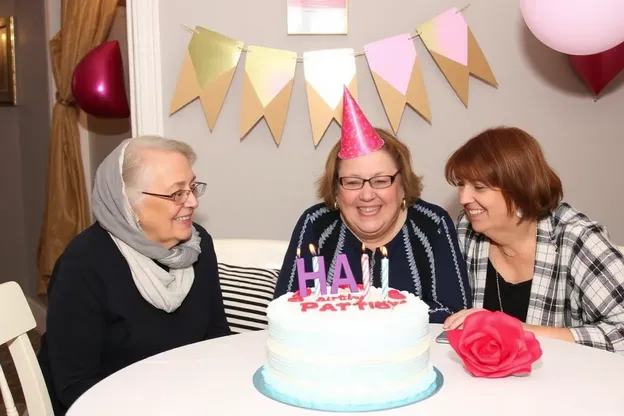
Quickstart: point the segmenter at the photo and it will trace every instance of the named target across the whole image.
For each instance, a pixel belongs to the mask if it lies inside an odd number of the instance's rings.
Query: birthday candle
[[[316,254],[316,250],[314,245],[313,244],[309,244],[309,248],[310,252],[312,255],[312,265],[314,273],[319,271],[319,259],[317,255]],[[317,279],[315,280],[314,281],[314,296],[318,298],[320,296],[320,292],[321,288],[320,281],[321,280]]]
[[[367,297],[370,289],[371,283],[370,268],[369,261],[369,257],[365,250],[366,250],[365,246],[366,245],[362,244],[362,249],[363,253],[361,257],[362,280],[363,284],[363,291],[362,300],[365,300]]]
[[[389,286],[389,262],[387,256],[387,251],[384,245],[380,249],[380,250],[383,257],[381,261],[381,276],[382,296],[382,300],[386,300],[388,296]]]
[[[299,292],[303,297],[307,297],[308,293],[308,292],[307,288],[303,288],[301,287],[299,288]],[[298,247],[296,250],[296,257],[298,264],[301,260],[301,249]],[[305,268],[304,267],[303,264],[305,263],[301,263],[301,269]],[[297,271],[300,272],[300,268],[298,265]]]

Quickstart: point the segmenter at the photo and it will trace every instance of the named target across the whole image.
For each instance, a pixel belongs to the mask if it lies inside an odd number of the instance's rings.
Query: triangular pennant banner
[[[199,97],[199,90],[200,88],[196,77],[195,70],[189,53],[187,49],[184,59],[178,78],[175,91],[170,106],[169,115],[172,115]]]
[[[244,43],[237,40],[201,27],[196,27],[195,32],[188,46],[188,50],[183,63],[170,109],[171,115],[195,99],[199,97],[210,130],[212,131],[214,127],[240,58]]]
[[[239,137],[243,138],[258,122],[263,117],[268,125],[276,145],[280,144],[282,134],[289,106],[297,62],[297,54],[293,52],[256,46],[249,46],[245,64],[245,73],[243,83],[241,127]]]
[[[337,49],[306,52],[303,56],[306,87],[313,137],[314,147],[318,146],[332,119],[340,125],[342,117],[342,100],[345,85],[357,101],[357,88],[355,58],[353,49]]]
[[[497,88],[497,82],[484,55],[460,11],[456,8],[451,8],[428,22],[422,25],[417,29],[421,39],[442,72],[462,102],[467,106],[468,102],[469,80],[470,74]]]
[[[419,60],[412,38],[410,34],[403,34],[367,44],[364,48],[365,53],[374,81],[393,131],[397,134],[406,104],[408,104],[424,118],[430,122],[431,114]]]

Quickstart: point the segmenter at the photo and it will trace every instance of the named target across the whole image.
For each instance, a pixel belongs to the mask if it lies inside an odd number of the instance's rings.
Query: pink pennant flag
[[[431,121],[431,114],[419,60],[411,34],[406,33],[367,44],[364,49],[371,73],[393,131],[397,133],[404,111],[405,105],[408,104],[428,121]]]
[[[422,41],[456,93],[464,104],[468,105],[469,78],[470,74],[497,88],[497,82],[483,53],[459,9],[451,8],[419,27],[418,32]]]
[[[410,78],[417,55],[413,42],[409,34],[402,34],[367,44],[364,48],[366,57],[371,70],[387,82],[395,89],[403,95],[407,93]]]

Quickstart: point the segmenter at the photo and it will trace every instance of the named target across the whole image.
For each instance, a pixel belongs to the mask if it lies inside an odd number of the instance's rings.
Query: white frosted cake
[[[412,294],[391,289],[387,300],[381,300],[381,289],[372,287],[365,301],[361,302],[361,293],[354,293],[342,287],[336,295],[300,297],[298,293],[288,293],[272,301],[267,308],[269,333],[268,346],[268,360],[262,371],[266,386],[279,396],[287,398],[290,403],[309,408],[332,408],[374,407],[388,403],[400,404],[435,391],[436,375],[429,358],[430,339],[428,305]]]

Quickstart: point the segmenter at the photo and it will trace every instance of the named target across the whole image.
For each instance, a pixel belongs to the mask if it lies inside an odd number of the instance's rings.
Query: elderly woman
[[[337,255],[344,252],[359,284],[362,274],[360,259],[364,245],[370,258],[372,285],[380,288],[381,246],[386,246],[389,262],[389,286],[396,289],[408,291],[417,295],[430,306],[430,321],[440,323],[452,313],[471,306],[471,297],[465,265],[462,260],[452,220],[444,209],[420,199],[421,181],[413,172],[410,163],[411,157],[408,148],[389,132],[372,128],[348,93],[345,97],[345,110],[342,139],[332,149],[327,160],[325,172],[318,184],[318,195],[325,202],[313,206],[304,212],[294,229],[275,290],[275,297],[298,290],[296,274],[296,253],[298,248],[311,270],[308,243],[314,243],[325,260],[328,284],[333,280],[333,269]]]
[[[197,181],[192,169],[196,156],[189,146],[181,142],[155,137],[140,137],[125,141],[104,160],[96,173],[92,201],[95,223],[75,238],[68,246],[55,265],[48,291],[47,333],[43,336],[39,359],[57,416],[63,415],[76,399],[102,379],[127,366],[145,358],[179,346],[230,334],[219,284],[216,255],[210,235],[191,219],[206,185]]]
[[[524,321],[526,329],[540,335],[561,339],[624,354],[624,257],[610,241],[605,228],[562,201],[562,183],[545,159],[540,146],[531,135],[518,128],[494,128],[485,131],[468,141],[449,158],[445,171],[447,181],[458,187],[459,199],[464,208],[457,225],[460,247],[466,260],[474,295],[474,307],[455,314],[446,320],[445,327],[452,329],[459,327],[468,315],[482,308],[493,311],[501,311]]]

